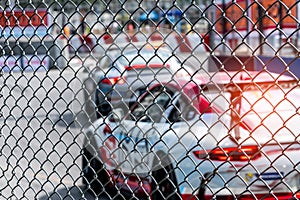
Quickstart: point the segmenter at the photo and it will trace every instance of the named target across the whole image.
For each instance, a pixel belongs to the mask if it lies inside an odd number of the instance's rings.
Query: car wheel
[[[96,92],[95,104],[96,106],[96,114],[97,118],[105,117],[106,116],[110,113],[112,109],[110,103],[109,104],[106,100],[102,100],[101,103],[97,94]]]
[[[85,186],[86,185],[91,182],[92,178],[93,180],[93,175],[92,171],[93,171],[88,164],[90,161],[92,157],[90,153],[85,149],[83,149],[82,152],[82,171],[83,173],[82,182]]]
[[[99,195],[104,193],[109,186],[110,182],[109,177],[107,173],[103,167],[102,163],[96,158],[85,148],[83,149],[82,162],[82,170],[83,174],[82,181],[83,183],[87,188],[92,193],[96,196],[100,196]]]
[[[101,104],[98,104],[97,103],[98,107],[97,110],[98,108],[97,117],[99,118],[107,116],[111,113],[112,109],[110,104],[106,102]]]
[[[174,171],[172,164],[168,164],[170,165],[164,166],[162,165],[160,168],[152,172],[152,179],[153,177],[152,186],[152,199],[155,200],[167,199],[170,200],[178,200],[180,199],[177,186],[177,183]]]

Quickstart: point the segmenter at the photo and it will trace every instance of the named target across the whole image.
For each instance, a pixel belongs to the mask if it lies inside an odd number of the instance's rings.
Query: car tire
[[[107,116],[111,113],[112,110],[111,105],[106,102],[101,104],[98,103],[97,106],[97,118],[99,118]]]
[[[96,197],[105,193],[107,196],[106,188],[109,191],[113,191],[108,189],[109,188],[110,182],[108,174],[104,168],[103,169],[103,164],[96,158],[85,148],[82,151],[82,172],[83,176],[82,177],[82,181],[83,183],[90,192],[91,193],[96,196]]]
[[[104,100],[100,102],[99,98],[97,94],[99,92],[96,92],[95,102],[96,108],[96,115],[97,119],[107,116],[112,110],[110,103],[109,103],[105,100]]]
[[[92,157],[89,152],[85,149],[83,149],[82,152],[82,173],[83,171],[82,179],[83,186],[84,184],[85,186],[92,181],[93,177],[92,171],[88,165],[88,164],[90,161]]]
[[[153,178],[152,185],[152,193],[151,195],[153,200],[159,200],[164,199],[173,200],[177,200],[181,199],[179,194],[178,191],[179,191],[177,185],[178,185],[176,179],[173,166],[170,164],[167,165],[161,164],[159,168],[152,172],[152,180]]]

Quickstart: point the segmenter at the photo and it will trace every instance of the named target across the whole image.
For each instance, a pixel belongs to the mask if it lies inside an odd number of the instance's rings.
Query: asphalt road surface
[[[80,114],[83,103],[81,97],[81,76],[74,70],[52,70],[48,72],[33,72],[5,74],[0,78],[3,83],[2,92],[1,109],[3,116],[1,120],[0,153],[0,199],[68,199],[95,199],[82,185],[80,176],[81,168],[81,150],[82,140],[81,127],[76,124],[77,114]]]
[[[82,87],[84,79],[87,75],[83,72],[82,67],[87,63],[75,64],[73,66],[69,66],[65,69],[47,71],[6,73],[0,79],[2,84],[1,91],[4,97],[0,100],[1,110],[4,116],[0,119],[1,125],[0,146],[0,199],[70,199],[74,200],[81,199],[110,199],[105,196],[96,198],[83,187],[80,175],[81,171],[81,148],[83,135],[81,131],[84,124],[80,121],[85,114],[83,108],[84,103],[83,96],[85,88]],[[198,61],[196,58],[196,67]]]

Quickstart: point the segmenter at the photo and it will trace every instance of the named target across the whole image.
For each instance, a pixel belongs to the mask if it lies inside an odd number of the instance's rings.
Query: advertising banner
[[[46,55],[26,55],[22,56],[4,56],[0,57],[0,65],[2,69],[3,72],[12,72],[31,71],[48,71],[50,67],[50,57]]]
[[[0,57],[0,65],[2,69],[3,72],[16,71],[20,71],[21,69],[21,61],[20,56],[4,56]]]
[[[31,37],[35,35],[42,37],[46,35],[49,31],[48,29],[50,21],[50,15],[49,15],[47,10],[45,9],[28,9],[24,10],[0,10],[0,36],[6,38],[11,37],[18,38],[22,36]]]
[[[48,71],[48,70],[50,66],[50,57],[46,55],[28,55],[26,56],[22,56],[22,67],[24,71]]]
[[[216,28],[219,33],[227,33],[234,29],[240,31],[247,31],[256,30],[258,27],[264,30],[273,29],[279,25],[282,29],[292,29],[297,27],[297,15],[296,0],[285,0],[279,1],[273,0],[265,1],[243,0],[232,1],[218,0],[218,8],[215,13],[216,17]]]

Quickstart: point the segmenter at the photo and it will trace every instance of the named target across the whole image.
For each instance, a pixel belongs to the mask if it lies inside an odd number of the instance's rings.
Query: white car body
[[[134,115],[142,105],[133,106],[132,112],[123,116],[117,112],[109,117],[95,121],[93,125],[85,130],[86,139],[83,146],[91,151],[97,150],[99,158],[112,178],[112,182],[117,188],[151,196],[153,183],[152,173],[157,167],[157,156],[161,166],[171,164],[176,177],[176,191],[182,198],[195,197],[207,199],[226,199],[242,197],[249,199],[266,197],[288,199],[296,196],[300,188],[300,158],[299,154],[300,112],[300,89],[297,81],[287,76],[256,72],[246,74],[247,78],[233,74],[223,73],[209,75],[213,78],[196,78],[192,81],[188,80],[180,80],[165,84],[161,84],[153,87],[162,87],[164,92],[167,88],[173,91],[172,101],[168,103],[162,114],[157,115],[151,111],[152,107],[147,107],[142,116],[133,120],[130,114]],[[238,126],[239,137],[236,137],[236,129],[231,125],[232,119],[229,99],[234,90],[243,90],[240,115],[240,123],[235,122],[234,126]],[[172,121],[169,117],[173,109],[188,109],[187,113],[182,112],[181,121]],[[178,108],[173,106],[187,96],[191,105],[198,107],[197,113],[192,107],[189,111],[188,105]],[[168,96],[158,98],[160,94],[153,92],[150,96],[159,95],[154,101],[165,100]],[[137,102],[146,102],[147,93]],[[161,102],[152,102],[159,106]],[[139,177],[134,179],[130,178],[132,176]],[[160,120],[156,121],[160,116]]]

